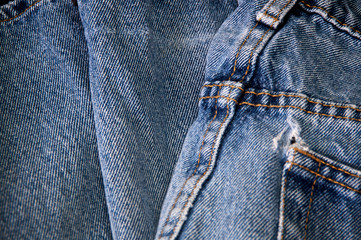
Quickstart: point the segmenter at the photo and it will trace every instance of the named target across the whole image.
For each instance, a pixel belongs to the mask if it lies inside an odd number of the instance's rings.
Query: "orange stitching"
[[[353,191],[357,193],[361,193],[361,191],[353,188],[344,184],[329,178],[322,175],[313,171],[306,167],[296,163],[293,164],[296,165],[301,168],[305,170],[322,178],[336,184],[346,188]]]
[[[230,76],[227,80],[228,82],[234,74],[236,70],[236,66],[239,54],[240,54],[240,51],[243,46],[246,42],[255,28],[258,26],[259,22],[258,21],[252,29],[251,29],[246,38],[243,42],[239,48],[235,58],[234,67],[233,65],[233,70]]]
[[[279,19],[267,13],[262,13],[265,15],[270,17],[276,21],[279,21]]]
[[[317,179],[318,176],[316,174],[315,178],[314,182],[313,182],[310,196],[310,200],[308,210],[306,219],[305,224],[305,233],[304,240],[308,239],[307,238],[307,231],[309,219],[310,212],[312,204],[313,199],[312,196],[313,198],[314,189]],[[321,162],[319,162],[318,169],[317,168],[317,173],[319,173],[321,165]]]
[[[240,82],[243,82],[244,78],[246,77],[249,72],[250,67],[251,63],[252,57],[256,48],[263,39],[266,34],[271,30],[273,26],[276,21],[277,20],[273,20],[272,25],[271,23],[270,27],[262,36],[258,41],[252,50],[250,56],[248,63],[248,65],[245,73]],[[289,0],[285,6],[280,10],[276,16],[276,19],[278,19],[278,18],[285,8],[289,5],[292,0]]]
[[[287,180],[289,173],[291,170],[292,169],[295,158],[295,152],[293,155],[293,159],[291,163],[291,165],[287,172],[284,183],[283,189],[282,200],[283,208],[282,212],[282,216],[284,216],[285,212],[285,196]],[[282,240],[283,240],[284,228],[285,218],[283,218],[282,226],[281,239]]]
[[[254,104],[247,102],[242,102],[238,104],[241,105],[247,105],[257,107],[277,108],[291,108],[298,109],[307,113],[314,114],[322,116],[332,117],[336,118],[352,120],[357,121],[361,121],[361,119],[352,118],[340,116],[333,115],[327,114],[318,113],[309,111],[299,107],[295,106],[287,105],[283,106],[277,105],[268,105],[258,104]]]
[[[272,27],[275,22],[275,20],[274,20],[271,25],[270,27],[262,36],[258,41],[252,50],[250,56],[248,63],[248,65],[245,73],[240,82],[243,82],[244,79],[248,74],[250,68],[251,62],[252,57],[254,53],[254,51],[259,44],[263,39],[266,34],[270,31]]]
[[[342,172],[351,176],[356,177],[361,179],[361,176],[356,175],[356,174],[351,173],[345,170],[341,169],[326,162],[325,162],[322,160],[304,151],[297,148],[294,148],[294,150],[300,153],[309,157],[318,162],[326,165],[332,168]]]
[[[276,108],[291,108],[298,109],[307,113],[323,116],[330,117],[338,118],[342,119],[346,119],[356,121],[361,121],[361,119],[346,117],[328,114],[324,114],[310,111],[304,109],[296,106],[288,105],[283,106],[279,105],[273,105],[255,104],[247,102],[243,102],[239,103],[234,99],[223,96],[208,96],[206,97],[202,97],[198,99],[202,99],[221,98],[227,98],[225,99],[231,100],[235,102],[239,105],[247,105],[255,107],[259,107]]]
[[[243,46],[246,42],[255,28],[258,26],[259,22],[257,22],[254,27],[250,30],[246,38],[241,45],[238,50],[236,55],[233,67],[233,70],[230,76],[227,81],[229,81],[234,74],[236,70],[236,66],[239,54],[240,54],[240,50],[241,50]],[[262,19],[266,13],[268,15],[267,13],[270,8],[276,1],[277,0],[273,0],[273,1],[267,8],[264,12],[260,20],[262,20]]]
[[[203,99],[207,99],[216,98],[216,99],[221,98],[225,98],[225,99],[234,101],[236,104],[240,104],[235,99],[224,96],[207,96],[205,97],[200,97],[199,100]]]
[[[361,111],[361,109],[356,108],[347,106],[341,106],[329,104],[326,104],[314,101],[309,99],[309,98],[296,95],[290,94],[272,94],[265,92],[255,93],[257,92],[251,91],[246,91],[245,94],[250,93],[257,95],[267,95],[273,97],[278,97],[282,96],[287,97],[293,97],[297,98],[304,99],[309,102],[314,104],[318,104],[322,106],[329,107],[333,107],[345,109],[352,109],[357,111]]]
[[[223,125],[228,117],[229,113],[229,103],[228,105],[229,97],[228,97],[227,98],[227,111],[226,115],[221,124],[217,132],[212,145],[210,156],[207,167],[203,174],[198,179],[192,190],[192,191],[188,197],[186,202],[183,207],[179,215],[178,220],[173,229],[173,232],[169,238],[171,238],[174,234],[174,228],[177,226],[181,219],[180,217],[183,212],[184,211],[186,206],[194,192],[199,182],[205,175],[208,171],[211,164],[211,161],[213,156],[215,143],[218,137],[218,135]],[[228,96],[229,96],[230,96],[231,92],[232,91],[230,91]]]
[[[189,179],[193,177],[198,169],[200,163],[201,151],[203,148],[205,142],[205,138],[209,130],[211,125],[215,119],[218,113],[217,104],[217,102],[218,98],[216,99],[215,108],[215,114],[212,119],[210,123],[208,125],[205,133],[203,136],[203,138],[202,143],[200,148],[199,153],[197,164],[195,169],[191,176],[187,178],[183,185],[182,186],[172,206],[170,210],[167,218],[165,223],[163,227],[160,235],[158,239],[160,239],[163,234],[165,227],[169,221],[170,215],[174,208],[186,184],[189,180]],[[220,89],[219,88],[217,95],[218,97],[220,90]]]
[[[228,86],[228,87],[240,89],[242,91],[243,91],[245,90],[241,87],[234,86],[229,84],[213,84],[211,85],[203,85],[202,88],[206,87],[210,87],[219,86],[219,87],[224,86]]]
[[[344,109],[350,109],[358,111],[361,111],[361,109],[353,107],[347,106],[342,106],[330,104],[326,104],[319,102],[314,101],[309,99],[309,98],[292,94],[272,94],[265,92],[255,93],[257,92],[251,91],[245,91],[245,94],[250,93],[256,95],[267,95],[273,97],[278,97],[282,96],[287,97],[293,97],[297,98],[304,99],[309,102],[314,104],[318,104],[322,106],[329,107],[334,107]],[[244,89],[240,87],[236,87],[228,84],[215,84],[211,85],[204,85],[203,87],[225,86],[228,86],[232,88],[238,88],[244,91]]]
[[[11,21],[12,20],[18,17],[24,13],[32,7],[42,1],[43,0],[39,0],[35,2],[28,7],[23,11],[17,15],[11,18],[3,20],[0,21],[0,23],[3,22]]]
[[[214,145],[217,138],[220,130],[222,126],[227,118],[229,113],[229,107],[228,102],[232,98],[229,98],[231,91],[230,91],[228,96],[227,99],[227,112],[226,116],[223,120],[217,132],[216,136],[212,145],[212,149],[209,162],[206,170],[198,180],[193,188],[191,193],[188,198],[180,213],[178,222],[176,224],[173,229],[173,233],[171,234],[170,239],[174,234],[174,229],[180,221],[180,217],[184,210],[197,185],[200,180],[207,172],[209,168],[211,161],[214,149]],[[240,51],[245,43],[248,39],[253,30],[257,27],[258,23],[258,21],[253,28],[252,28],[248,34],[248,35],[239,48],[236,57],[234,64],[234,68],[232,73],[228,80],[230,80],[234,73],[235,73],[236,67],[237,59],[239,55]],[[176,199],[174,204],[168,215],[168,221],[170,216],[171,212],[175,206],[175,205],[178,200],[179,199]],[[273,5],[276,0],[273,0],[273,1],[268,7],[265,12],[266,14],[268,10],[272,5]],[[159,240],[163,234],[164,229],[166,225],[167,221],[166,221],[165,225],[164,225],[160,235]],[[185,182],[183,186],[185,186],[186,182],[191,178],[189,177]],[[180,195],[182,190],[181,188],[179,195]],[[221,90],[218,90],[218,96],[219,92]],[[237,102],[234,98],[233,100]],[[218,99],[218,97],[217,95],[217,99]]]
[[[335,17],[331,15],[328,11],[323,8],[316,6],[312,6],[308,4],[304,1],[299,1],[302,3],[306,6],[310,8],[315,8],[319,9],[323,11],[330,17],[334,19],[340,24],[343,26],[349,27],[349,28],[358,33],[361,34],[361,31],[358,30],[352,27],[347,24],[343,23]]]

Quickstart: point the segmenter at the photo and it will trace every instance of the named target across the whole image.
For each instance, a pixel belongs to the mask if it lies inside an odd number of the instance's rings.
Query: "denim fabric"
[[[230,1],[153,1],[79,0],[77,7],[69,0],[15,0],[0,6],[0,239],[158,239],[361,239],[361,165],[361,87],[359,83],[361,55],[361,4],[351,0],[246,0]]]
[[[359,78],[361,74],[360,61],[361,40],[360,35],[360,5],[354,1],[313,1],[272,0],[268,1],[239,1],[239,6],[225,21],[215,36],[208,52],[206,70],[206,81],[201,91],[198,117],[190,129],[174,172],[163,207],[156,239],[360,239],[361,199],[361,139],[361,103]]]
[[[69,0],[14,0],[0,7],[0,227],[0,239],[152,239],[155,235],[162,205],[172,173],[189,126],[196,117],[199,91],[203,83],[207,51],[215,33],[226,18],[237,6],[237,1],[98,1],[78,1],[78,8]]]

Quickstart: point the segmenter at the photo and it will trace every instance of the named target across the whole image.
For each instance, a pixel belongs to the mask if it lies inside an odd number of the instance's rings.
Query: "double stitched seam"
[[[23,11],[15,16],[8,19],[2,20],[1,19],[0,24],[1,22],[5,22],[10,21],[20,16],[28,10],[43,0],[39,0],[35,2],[29,6]]]
[[[312,205],[314,190],[317,179],[318,176],[316,175],[313,183],[312,186],[311,190],[309,203],[308,210],[305,222],[305,229],[304,240],[308,239],[307,238],[307,232],[309,220],[310,213]],[[319,162],[318,169],[317,168],[317,173],[319,173],[321,165],[321,162]]]
[[[190,178],[193,177],[197,170],[199,166],[200,161],[201,151],[203,147],[205,139],[211,124],[216,117],[217,113],[217,109],[216,112],[212,120],[208,126],[205,134],[204,134],[202,143],[199,151],[199,155],[196,168],[192,175],[186,179],[186,180],[177,196],[173,205],[172,206],[165,223],[163,227],[160,235],[158,239],[160,239],[163,235],[165,226],[166,226],[169,221],[171,212],[172,212],[175,207],[176,203],[177,203],[183,189]],[[194,191],[199,181],[207,172],[209,168],[211,161],[213,153],[214,147],[215,142],[218,136],[220,130],[228,116],[229,112],[229,108],[228,103],[231,98],[229,98],[229,97],[231,93],[231,89],[227,98],[227,113],[218,130],[214,141],[212,145],[212,150],[206,171],[202,174],[202,175],[197,181],[197,182],[193,188],[192,191],[180,213],[178,222],[176,224],[173,229],[173,233],[172,234],[169,238],[173,237],[174,231],[174,230],[177,226],[180,220],[180,217],[188,203],[188,202]],[[257,22],[254,27],[250,30],[246,38],[243,42],[239,48],[235,58],[234,66],[233,67],[233,71],[228,79],[229,81],[231,78],[234,74],[236,70],[236,66],[238,57],[241,50],[244,45],[249,38],[254,29],[258,26],[258,22]],[[265,13],[267,13],[268,9],[274,4],[276,0],[273,0],[273,1],[266,10]],[[216,97],[218,98],[219,92],[220,90],[219,89]],[[217,100],[216,102],[216,108],[217,106]],[[236,103],[238,102],[235,99]]]
[[[315,112],[309,111],[300,107],[291,105],[283,105],[285,106],[279,105],[269,105],[259,104],[255,104],[248,102],[244,102],[238,103],[236,99],[229,98],[229,99],[227,100],[231,100],[235,102],[239,105],[246,105],[254,107],[258,107],[275,108],[290,108],[297,109],[310,114],[318,115],[327,117],[331,117],[339,119],[344,119],[356,121],[361,121],[361,119],[348,117],[340,116],[336,115],[319,113]],[[223,96],[210,96],[206,97],[202,97],[198,99],[202,100],[200,99],[222,98],[226,98],[227,99],[229,97]]]
[[[273,97],[292,97],[297,98],[304,99],[309,102],[314,104],[318,104],[325,107],[333,107],[343,109],[351,109],[357,111],[361,111],[361,109],[353,107],[347,106],[342,106],[331,104],[326,104],[319,102],[314,101],[309,99],[309,98],[292,94],[272,94],[265,92],[255,93],[257,92],[251,91],[245,91],[245,94],[253,94],[258,96],[259,95],[267,95]],[[242,90],[244,90],[243,88],[234,86],[227,84],[215,84],[211,85],[204,85],[203,87],[225,86],[233,87],[234,88],[238,88]]]
[[[285,238],[284,237],[284,230],[285,220],[285,216],[284,218],[286,204],[285,203],[286,189],[287,181],[289,173],[291,170],[293,166],[295,159],[295,151],[293,154],[293,158],[291,164],[291,165],[288,170],[286,174],[286,175],[283,188],[282,201],[283,209],[281,215],[282,217],[283,215],[283,220],[281,229],[282,229],[281,235],[281,239]],[[287,162],[289,162],[288,160]]]
[[[319,9],[326,13],[328,17],[335,19],[340,25],[347,27],[356,32],[360,34],[361,34],[361,31],[358,30],[350,26],[349,25],[342,22],[338,19],[330,14],[328,11],[323,8],[318,6],[314,6],[310,5],[304,1],[299,1],[302,3],[307,7],[310,8],[314,8]]]
[[[160,239],[162,236],[164,232],[165,227],[169,221],[171,212],[172,212],[175,207],[176,203],[177,203],[180,196],[186,184],[189,180],[189,179],[193,177],[197,171],[200,164],[201,152],[203,148],[205,141],[206,135],[207,135],[211,125],[215,119],[218,113],[217,103],[218,99],[218,97],[217,99],[216,97],[215,108],[215,113],[211,121],[208,125],[205,133],[203,136],[203,138],[199,152],[197,164],[195,169],[191,176],[187,178],[183,185],[182,186],[172,206],[165,223],[163,227],[160,235],[158,239]],[[217,93],[217,97],[219,96],[220,88],[219,88]]]
[[[361,179],[361,176],[354,174],[351,173],[345,170],[341,169],[326,162],[325,162],[322,160],[304,151],[297,148],[294,148],[295,151],[300,153],[311,158],[312,159],[318,162],[328,166],[332,168],[342,172],[346,174],[354,177],[359,178]]]
[[[358,190],[354,188],[339,182],[325,176],[313,171],[306,167],[302,165],[296,163],[292,163],[295,165],[313,174],[331,182],[346,188],[353,191],[357,193],[361,193],[361,190]],[[288,160],[287,162],[289,162]]]
[[[258,96],[259,95],[267,95],[273,97],[282,97],[280,96],[289,97],[293,97],[297,98],[304,99],[309,102],[314,104],[318,104],[322,106],[329,107],[333,107],[345,109],[352,109],[357,111],[361,111],[361,109],[356,108],[347,106],[341,106],[330,104],[326,104],[310,100],[309,98],[295,95],[291,94],[272,94],[264,92],[257,93],[253,91],[246,91],[245,94],[250,93]]]
[[[361,121],[361,119],[347,117],[334,115],[328,114],[319,113],[306,110],[300,107],[289,105],[282,106],[280,105],[270,105],[258,104],[254,104],[247,102],[242,102],[238,104],[241,105],[247,105],[255,107],[259,107],[274,108],[292,108],[297,109],[303,111],[307,113],[323,116],[330,117],[338,118],[342,119],[346,119],[356,121]]]
[[[227,111],[226,115],[217,131],[216,135],[212,144],[210,156],[207,167],[204,173],[198,179],[192,190],[191,194],[189,195],[185,204],[184,205],[178,218],[178,220],[174,228],[173,227],[173,232],[170,237],[170,238],[175,234],[174,229],[176,228],[180,221],[180,217],[183,212],[185,209],[199,182],[205,175],[208,171],[210,167],[212,158],[213,156],[215,143],[218,137],[220,131],[223,125],[228,117],[229,113],[229,103],[228,105],[229,100],[227,99],[227,104],[226,102],[227,107]],[[229,99],[229,97],[232,91],[232,89],[231,89],[228,96]]]
[[[237,61],[241,50],[244,45],[249,38],[254,29],[258,26],[259,22],[257,22],[254,27],[250,30],[246,38],[243,42],[239,48],[237,52],[233,66],[233,70],[230,76],[227,80],[227,81],[231,80],[232,76],[235,74]],[[267,8],[264,12],[260,20],[266,15],[271,16],[267,13],[270,8],[276,1],[277,0],[273,0],[273,1]]]
[[[278,21],[278,18],[285,8],[290,4],[292,0],[289,0],[285,6],[281,9],[280,10],[274,19],[268,30],[263,34],[254,47],[251,51],[251,53],[248,61],[248,65],[246,69],[246,71],[244,75],[240,81],[240,82],[244,82],[243,81],[249,72],[252,58],[255,50],[260,43],[263,39],[266,34],[271,30],[275,22]],[[271,5],[273,5],[274,1],[268,8],[267,10],[269,9]],[[266,11],[264,14],[265,14],[268,12]],[[260,22],[262,19],[261,17]]]

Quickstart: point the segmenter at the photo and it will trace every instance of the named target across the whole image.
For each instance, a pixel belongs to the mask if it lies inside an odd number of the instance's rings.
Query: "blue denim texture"
[[[78,7],[65,0],[14,0],[0,8],[0,239],[250,239],[361,239],[361,99],[359,82],[361,55],[361,3],[349,0],[276,0],[202,1],[110,1],[78,0]]]
[[[361,115],[359,78],[360,74],[360,25],[359,4],[353,1],[313,1],[272,0],[268,1],[240,1],[239,7],[230,15],[217,32],[207,54],[206,80],[201,92],[198,117],[188,134],[164,203],[156,239],[360,239],[360,197]]]
[[[69,0],[15,0],[0,8],[0,167],[0,239],[151,239],[155,237],[162,204],[187,130],[196,117],[199,92],[203,84],[207,50],[214,35],[226,18],[237,6],[236,1],[162,1],[78,1],[78,8]]]

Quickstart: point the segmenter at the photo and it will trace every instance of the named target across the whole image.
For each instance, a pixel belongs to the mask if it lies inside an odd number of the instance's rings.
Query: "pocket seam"
[[[310,212],[312,207],[313,197],[315,185],[318,177],[316,174],[315,179],[312,185],[310,196],[309,205],[307,214],[305,224],[305,229],[304,240],[308,239],[307,238],[307,232],[309,221]],[[321,165],[321,162],[317,162],[319,163],[317,171],[317,173],[319,173]]]
[[[315,172],[304,166],[296,163],[293,163],[293,165],[295,165],[303,169],[304,170],[308,171],[310,173],[318,176],[324,179],[341,186],[353,191],[357,193],[360,193],[361,195],[361,190],[358,190],[353,188],[349,186],[334,180],[325,176]],[[289,162],[291,161],[287,161],[285,162]]]
[[[314,160],[318,162],[326,165],[334,169],[342,172],[351,176],[361,179],[361,176],[354,174],[342,169],[332,165],[316,157],[309,153],[297,148],[293,148],[294,150],[295,151],[308,157],[309,157]]]

